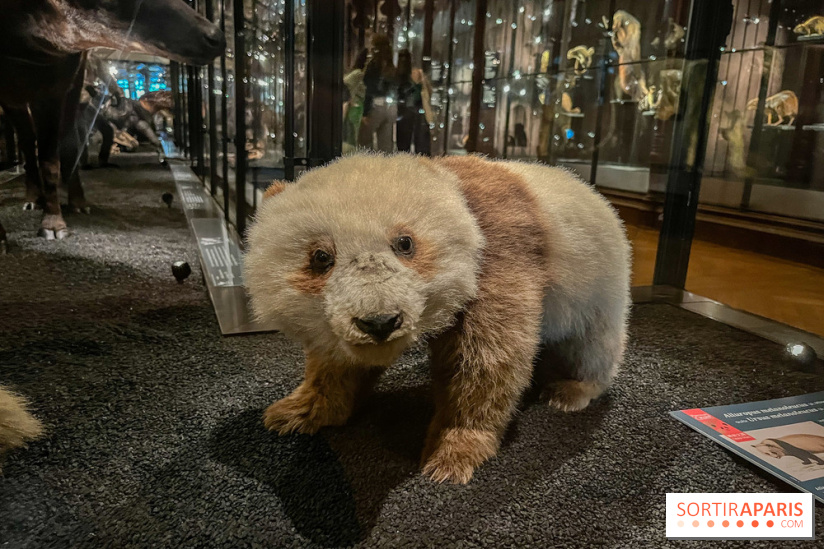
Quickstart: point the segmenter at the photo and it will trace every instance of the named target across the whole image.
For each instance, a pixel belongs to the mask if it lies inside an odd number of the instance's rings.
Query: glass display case
[[[257,206],[258,193],[274,179],[294,180],[304,169],[359,150],[407,151],[430,156],[478,153],[497,158],[544,162],[569,168],[598,189],[621,211],[634,247],[634,285],[663,284],[689,288],[714,298],[712,284],[702,286],[688,269],[693,236],[744,246],[728,227],[753,224],[751,249],[790,258],[795,247],[762,234],[800,230],[819,239],[815,223],[824,222],[824,78],[824,8],[815,0],[563,0],[291,0],[208,0],[228,37],[226,55],[196,76],[180,71],[180,141],[202,174],[240,234]],[[200,144],[191,134],[193,123],[204,130]],[[204,104],[202,116],[189,107],[193,100]],[[200,98],[188,92],[196,80]]]
[[[814,1],[769,1],[764,0],[752,6],[738,5],[729,41],[721,60],[713,107],[704,180],[700,197],[702,203],[813,220],[824,220],[824,84],[824,5]]]

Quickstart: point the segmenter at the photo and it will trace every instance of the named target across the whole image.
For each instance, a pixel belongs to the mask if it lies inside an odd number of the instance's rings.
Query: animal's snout
[[[364,333],[372,336],[379,341],[385,341],[391,334],[402,326],[403,322],[403,314],[394,315],[388,314],[382,315],[375,315],[362,318],[353,318],[355,325]]]
[[[225,49],[226,43],[224,34],[219,27],[212,25],[210,29],[203,36],[204,40],[209,47],[217,51],[221,52]]]

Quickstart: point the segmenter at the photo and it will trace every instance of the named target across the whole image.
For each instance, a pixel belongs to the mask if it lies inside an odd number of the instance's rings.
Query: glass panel
[[[282,179],[284,175],[284,135],[283,118],[285,91],[284,17],[286,0],[246,0],[246,58],[247,76],[245,112],[246,137],[245,146],[247,157],[247,203],[252,207],[256,206],[256,189],[266,189],[274,179]],[[249,215],[253,215],[253,208],[248,208]]]
[[[698,213],[708,219],[697,225],[697,239],[693,244],[686,288],[730,305],[824,335],[824,268],[810,256],[811,242],[820,236],[820,223],[824,221],[824,29],[824,5],[815,1],[737,2],[733,26],[722,56],[715,92]],[[724,241],[705,242],[710,231],[728,235]],[[729,228],[720,228],[720,220],[741,227],[735,236]]]

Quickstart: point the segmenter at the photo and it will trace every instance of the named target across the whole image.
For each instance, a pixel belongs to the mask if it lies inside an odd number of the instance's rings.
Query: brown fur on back
[[[531,377],[532,361],[538,344],[543,290],[547,282],[547,260],[549,251],[536,200],[520,177],[500,165],[474,157],[447,157],[436,162],[458,176],[470,210],[476,218],[486,240],[481,261],[478,296],[459,316],[457,324],[432,342],[432,359],[436,406],[436,415],[431,426],[423,456],[425,462],[436,448],[447,442],[452,452],[467,454],[463,463],[479,464],[496,452],[500,435],[514,410],[514,404]],[[466,482],[472,470],[455,472],[454,477]],[[441,467],[436,456],[431,468]],[[453,428],[460,428],[463,435],[457,435]]]

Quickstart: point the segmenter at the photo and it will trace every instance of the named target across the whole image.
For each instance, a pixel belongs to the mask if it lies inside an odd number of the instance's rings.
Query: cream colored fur
[[[541,339],[544,344],[564,345],[566,354],[577,356],[577,363],[572,365],[575,374],[579,379],[609,384],[622,357],[626,341],[626,325],[630,301],[630,266],[631,250],[621,221],[607,200],[570,171],[538,164],[503,162],[508,169],[522,176],[538,199],[549,234],[551,284],[545,290]]]
[[[28,412],[26,400],[22,397],[1,386],[0,387],[0,456],[7,451],[24,446],[26,442],[38,438],[42,433],[42,424]]]
[[[335,355],[352,364],[390,365],[405,348],[423,334],[433,334],[450,326],[461,307],[475,295],[478,258],[484,239],[468,210],[453,175],[425,164],[414,156],[398,155],[391,160],[379,155],[360,155],[339,160],[321,170],[310,171],[276,197],[264,202],[250,231],[245,266],[245,277],[254,313],[316,352]],[[333,235],[338,250],[335,270],[322,297],[308,295],[295,289],[287,280],[306,261],[306,247],[320,235]],[[429,281],[402,264],[389,248],[387,231],[400,223],[442,251],[436,261],[435,275]],[[403,312],[405,325],[379,350],[352,323],[352,318],[370,314]]]

